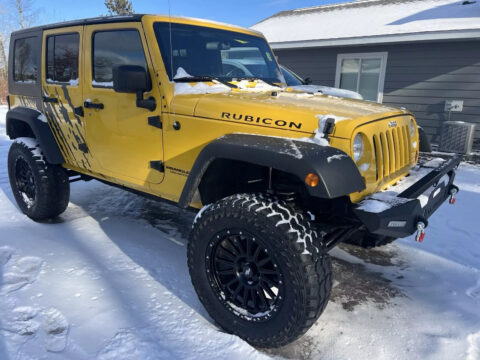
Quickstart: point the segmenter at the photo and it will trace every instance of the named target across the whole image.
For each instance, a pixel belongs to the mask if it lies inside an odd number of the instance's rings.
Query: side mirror
[[[304,79],[304,83],[305,85],[309,85],[312,84],[312,81],[310,77],[308,77]]]
[[[151,90],[151,83],[147,73],[144,67],[135,65],[114,65],[112,70],[114,91],[121,93],[135,93],[137,96],[136,105],[141,108],[145,108],[151,111],[154,111],[156,107],[156,101],[152,96],[148,99],[143,99],[144,92]]]

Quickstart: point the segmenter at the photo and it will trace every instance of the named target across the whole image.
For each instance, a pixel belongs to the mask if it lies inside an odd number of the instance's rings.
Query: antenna
[[[169,27],[170,47],[170,65],[171,77],[173,81],[174,79],[174,72],[173,57],[173,53],[172,32],[171,11],[171,5],[170,0],[168,0],[168,5],[169,23]],[[173,116],[175,116],[175,81],[174,84],[172,102],[172,108]]]

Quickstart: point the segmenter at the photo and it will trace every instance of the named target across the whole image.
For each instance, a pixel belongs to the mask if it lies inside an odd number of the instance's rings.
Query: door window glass
[[[54,82],[69,83],[72,85],[77,85],[79,77],[79,46],[80,38],[78,33],[73,34],[57,35],[47,37],[47,51],[46,72],[47,82]]]
[[[136,65],[143,66],[147,71],[147,66],[140,36],[137,30],[116,30],[114,31],[103,31],[95,33],[93,39],[93,78],[92,85],[102,87],[113,87],[113,81],[112,68],[116,65]]]

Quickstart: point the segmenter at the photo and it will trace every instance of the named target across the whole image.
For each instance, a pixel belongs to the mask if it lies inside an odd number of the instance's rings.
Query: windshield
[[[188,77],[210,77],[219,79],[223,81],[231,81],[237,79],[260,79],[268,83],[285,84],[285,80],[275,60],[274,56],[266,42],[263,38],[236,32],[205,27],[173,23],[157,22],[153,26],[167,72],[170,80]]]
[[[281,69],[283,74],[286,81],[287,86],[297,86],[304,85],[304,83],[292,72],[282,66],[281,65]]]

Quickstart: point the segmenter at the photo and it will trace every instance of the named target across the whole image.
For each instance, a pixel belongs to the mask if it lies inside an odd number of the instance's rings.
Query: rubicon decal
[[[254,123],[269,126],[286,127],[292,129],[302,129],[302,123],[277,119],[267,118],[256,116],[240,114],[226,112],[222,112],[221,119],[231,120],[242,121],[249,123]]]

